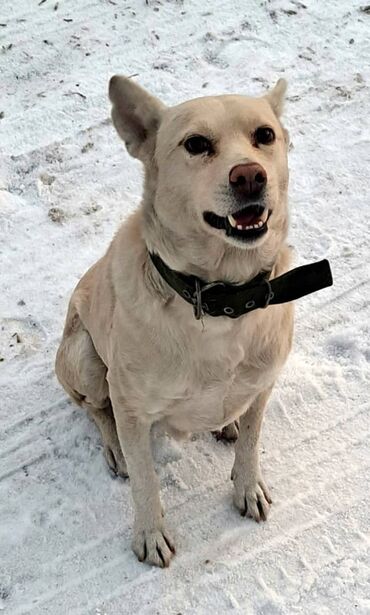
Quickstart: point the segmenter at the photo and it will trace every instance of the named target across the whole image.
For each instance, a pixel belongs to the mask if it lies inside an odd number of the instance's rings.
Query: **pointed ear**
[[[109,89],[109,97],[112,103],[112,117],[113,123],[118,133],[124,142],[129,153],[143,162],[148,162],[154,153],[156,136],[165,106],[156,98],[152,96],[146,91],[129,78],[117,75],[110,78]]]
[[[287,91],[287,83],[285,79],[279,79],[273,89],[268,92],[265,96],[274,112],[277,117],[280,117],[283,111],[286,89]]]

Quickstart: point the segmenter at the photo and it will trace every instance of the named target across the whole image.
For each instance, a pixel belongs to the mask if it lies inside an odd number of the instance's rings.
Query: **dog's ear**
[[[156,136],[165,107],[160,101],[130,79],[119,75],[110,78],[109,89],[109,97],[112,103],[112,117],[113,123],[118,133],[125,143],[128,151],[132,156],[139,159],[143,162],[149,162],[154,153]]]
[[[265,96],[277,117],[280,117],[283,111],[286,89],[287,91],[287,83],[285,79],[279,79],[273,89],[268,92]]]

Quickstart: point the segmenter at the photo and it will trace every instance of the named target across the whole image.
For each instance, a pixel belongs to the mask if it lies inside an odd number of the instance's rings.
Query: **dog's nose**
[[[229,175],[229,181],[231,186],[240,196],[249,198],[250,197],[255,197],[259,196],[267,181],[267,174],[263,167],[257,163],[238,164],[232,168]]]

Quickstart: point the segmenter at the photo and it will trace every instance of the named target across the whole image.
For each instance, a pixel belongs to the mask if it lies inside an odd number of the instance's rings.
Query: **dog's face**
[[[288,180],[287,154],[288,142],[287,133],[279,121],[286,84],[280,80],[273,90],[263,97],[254,99],[243,96],[223,96],[199,98],[168,109],[132,81],[121,77],[113,77],[110,86],[110,96],[113,103],[112,117],[117,130],[125,142],[129,152],[141,160],[155,175],[155,211],[162,224],[173,233],[212,235],[222,241],[243,248],[257,248],[270,239],[274,243],[285,233],[287,222],[286,199]]]

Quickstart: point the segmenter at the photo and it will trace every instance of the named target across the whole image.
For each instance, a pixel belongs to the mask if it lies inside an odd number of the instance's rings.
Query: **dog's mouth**
[[[261,205],[250,205],[231,215],[224,217],[219,216],[212,212],[206,211],[203,215],[205,221],[211,226],[216,229],[221,229],[225,231],[226,235],[244,241],[252,241],[257,239],[266,233],[268,229],[267,222],[272,212]]]

